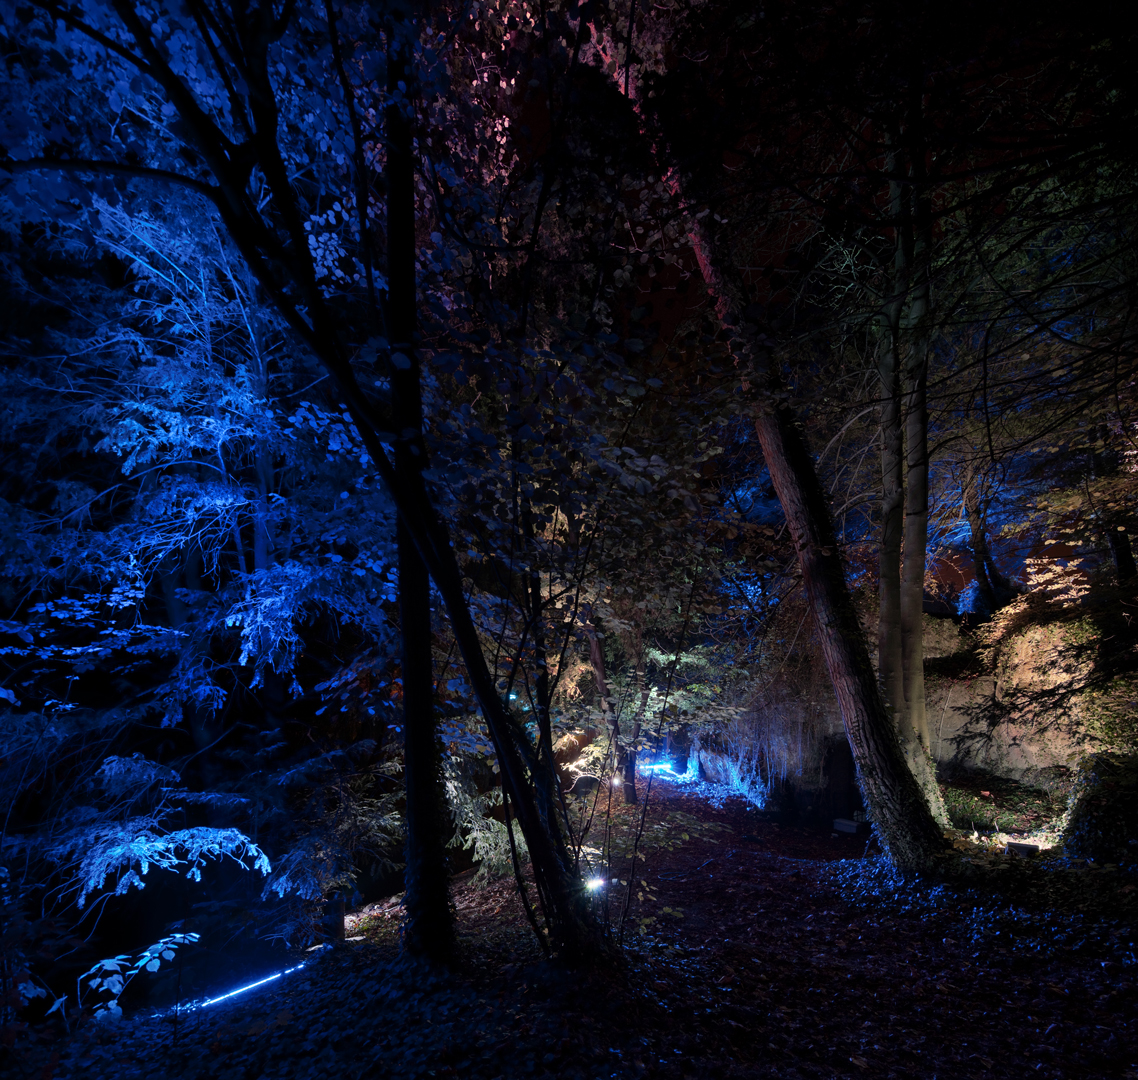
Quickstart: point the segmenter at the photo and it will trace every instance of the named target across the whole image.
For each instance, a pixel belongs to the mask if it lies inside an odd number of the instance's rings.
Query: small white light
[[[605,885],[605,879],[601,878],[595,878],[586,882],[586,886],[591,892],[601,888]]]

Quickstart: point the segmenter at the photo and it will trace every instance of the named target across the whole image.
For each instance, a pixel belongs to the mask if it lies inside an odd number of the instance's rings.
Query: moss
[[[1082,695],[1080,712],[1083,723],[1089,735],[1122,752],[1138,749],[1138,674],[1119,675],[1104,687],[1091,689]]]

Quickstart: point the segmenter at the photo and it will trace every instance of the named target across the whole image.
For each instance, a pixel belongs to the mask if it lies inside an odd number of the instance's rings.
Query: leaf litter
[[[904,880],[871,855],[863,838],[762,821],[739,799],[714,807],[698,795],[658,782],[651,820],[682,821],[691,842],[652,846],[636,869],[614,864],[615,891],[599,900],[615,923],[625,903],[620,874],[633,891],[625,924],[625,962],[616,970],[573,969],[541,960],[511,880],[480,888],[460,879],[453,890],[460,940],[461,965],[449,975],[409,960],[398,953],[398,903],[372,906],[351,919],[353,942],[325,954],[302,970],[245,996],[176,1018],[137,1015],[114,1025],[88,1024],[34,1060],[11,1053],[5,1075],[53,1080],[233,1080],[397,1077],[544,1078],[944,1077],[1138,1077],[1138,966],[1135,956],[1133,868],[1108,871],[1061,860],[988,866],[993,856],[975,858],[972,878],[946,882]]]

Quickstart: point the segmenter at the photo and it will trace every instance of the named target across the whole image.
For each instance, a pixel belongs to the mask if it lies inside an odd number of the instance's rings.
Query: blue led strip
[[[250,984],[240,987],[220,996],[202,1001],[188,1003],[169,1011],[176,1011],[188,1012],[207,1007],[232,998],[281,978],[306,966],[310,961],[306,960],[298,964],[268,976]]]

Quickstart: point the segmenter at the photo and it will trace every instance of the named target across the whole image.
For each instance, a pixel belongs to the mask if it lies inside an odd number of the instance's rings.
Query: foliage
[[[4,847],[38,861],[45,890],[81,904],[139,887],[149,866],[198,874],[206,860],[229,856],[266,872],[265,918],[298,938],[322,899],[398,862],[401,686],[393,505],[353,418],[362,400],[379,419],[379,447],[391,445],[392,344],[386,339],[388,115],[406,106],[416,130],[415,248],[428,501],[456,555],[483,654],[531,766],[543,737],[581,726],[621,725],[582,762],[605,778],[622,756],[692,737],[725,745],[750,791],[806,766],[828,703],[787,536],[752,434],[754,390],[709,313],[691,236],[703,228],[723,238],[752,287],[748,312],[780,339],[772,362],[803,411],[855,581],[869,607],[880,483],[873,462],[881,309],[893,248],[886,151],[909,47],[929,68],[927,192],[935,190],[933,492],[938,535],[951,547],[967,476],[984,488],[986,527],[1006,536],[1074,543],[1067,568],[1048,554],[1025,568],[1028,596],[1000,613],[988,639],[993,664],[1051,620],[1067,627],[1053,654],[1068,683],[1017,688],[998,708],[1078,721],[1109,740],[1130,740],[1132,681],[1108,619],[1060,608],[1101,568],[1103,535],[1133,525],[1129,451],[1133,181],[1109,122],[1126,118],[1130,99],[1107,94],[1118,49],[1035,16],[987,76],[978,78],[970,4],[941,26],[921,13],[853,26],[798,5],[703,5],[445,4],[408,23],[409,81],[392,88],[385,65],[398,33],[385,6],[287,4],[266,46],[260,84],[245,76],[226,4],[203,7],[224,31],[202,29],[192,7],[86,2],[66,12],[40,4],[0,12],[15,108],[0,121],[3,255],[14,319],[6,340],[0,661],[0,787],[10,807]],[[511,865],[494,748],[470,716],[474,697],[448,625],[434,619],[433,659],[454,839],[489,872]],[[236,193],[222,191],[202,133],[212,131],[239,175]],[[990,116],[989,148],[978,149],[968,115]],[[315,362],[334,338],[337,386]],[[1093,445],[1076,434],[1089,408],[1100,430]],[[563,822],[584,843],[583,819]]]
[[[1069,781],[1057,776],[1050,787],[1038,787],[1006,778],[984,774],[967,774],[954,777],[941,786],[952,826],[966,832],[976,831],[1017,832],[1037,832],[1042,829],[1056,828],[1065,808]]]
[[[167,936],[135,956],[121,955],[100,961],[80,977],[77,984],[77,1001],[83,1006],[85,995],[97,995],[101,998],[94,1006],[95,1018],[101,1020],[118,1020],[122,1015],[119,999],[131,981],[143,971],[153,973],[158,971],[163,961],[173,961],[179,947],[200,940],[197,933],[178,933]]]

